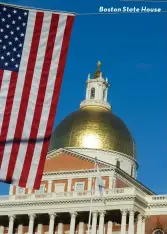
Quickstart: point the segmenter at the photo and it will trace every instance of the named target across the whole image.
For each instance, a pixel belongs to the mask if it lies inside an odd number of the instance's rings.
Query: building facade
[[[35,233],[42,234],[87,234],[90,214],[91,210],[91,220],[89,233],[94,234],[163,234],[167,233],[167,195],[157,195],[137,180],[137,175],[138,165],[136,157],[135,142],[131,133],[123,121],[113,114],[111,105],[107,100],[107,94],[109,86],[108,79],[104,79],[103,75],[100,70],[100,62],[98,62],[98,67],[92,78],[89,74],[86,83],[86,95],[85,100],[81,102],[79,110],[74,112],[65,118],[56,128],[51,137],[50,147],[45,165],[44,172],[40,189],[35,191],[28,189],[24,189],[11,184],[8,196],[0,196],[0,234],[23,234],[27,233],[31,234]],[[95,169],[95,161],[99,168],[105,188],[101,197],[97,184],[97,173]]]

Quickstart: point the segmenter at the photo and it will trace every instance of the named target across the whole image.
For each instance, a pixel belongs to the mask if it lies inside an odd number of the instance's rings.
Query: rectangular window
[[[131,176],[133,176],[133,166],[131,166]]]
[[[24,188],[17,186],[16,190],[16,194],[24,194]]]
[[[41,185],[40,186],[39,190],[35,190],[36,195],[37,194],[41,194],[45,192],[45,185],[43,184]]]
[[[56,183],[55,186],[55,191],[56,193],[60,193],[65,191],[65,183]]]
[[[84,186],[85,182],[76,182],[75,185],[75,191],[83,191],[84,190]]]

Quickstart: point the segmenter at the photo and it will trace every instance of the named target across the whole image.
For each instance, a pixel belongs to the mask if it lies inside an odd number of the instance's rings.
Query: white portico
[[[91,184],[95,180],[93,167],[92,169],[45,172],[42,181],[41,189],[35,192],[23,189],[16,190],[15,186],[10,185],[10,196],[0,196],[0,229],[3,234],[10,234],[15,233],[24,234],[28,232],[29,234],[36,233],[63,234],[67,233],[72,234],[84,234],[87,232],[90,207],[91,189]],[[92,207],[92,211],[91,234],[139,234],[145,234],[146,226],[146,222],[151,215],[163,215],[167,206],[167,201],[166,196],[162,197],[154,195],[151,191],[119,168],[98,160],[98,164],[103,178],[106,185],[106,189],[104,193],[104,201],[100,196],[97,188],[94,192]],[[62,149],[62,151],[53,152],[48,155],[48,162],[52,164],[56,165],[62,157],[70,158],[75,164],[79,159],[83,166],[89,162],[93,164],[93,159],[87,156],[80,155],[68,150]],[[59,186],[65,182],[64,191],[56,190]],[[124,187],[120,187],[120,181],[124,184]],[[81,181],[83,181],[84,186],[81,188]],[[161,204],[165,204],[163,209]]]

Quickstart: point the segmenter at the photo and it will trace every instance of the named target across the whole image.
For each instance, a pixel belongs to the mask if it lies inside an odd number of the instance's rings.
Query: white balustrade
[[[32,193],[34,194],[25,194],[6,196],[0,196],[0,201],[17,200],[29,200],[52,199],[52,198],[56,199],[56,198],[58,199],[62,197],[66,197],[69,199],[77,197],[90,197],[91,195],[91,191],[83,190],[85,191],[80,191],[62,192],[43,193],[38,194]],[[136,191],[135,188],[131,188],[124,188],[110,189],[106,189],[104,196],[106,197],[113,196],[131,195],[135,195]],[[94,196],[97,197],[95,196],[99,197],[100,195],[98,189],[94,191]],[[165,197],[164,195],[163,197]]]

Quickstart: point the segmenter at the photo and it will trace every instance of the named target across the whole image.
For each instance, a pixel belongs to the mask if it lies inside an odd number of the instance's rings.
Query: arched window
[[[131,166],[131,176],[133,176],[133,166]]]
[[[120,161],[117,160],[116,165],[116,167],[120,168]]]
[[[103,90],[103,100],[105,100],[106,92],[106,90]]]
[[[95,98],[95,88],[93,88],[92,87],[91,92],[90,98],[93,99]]]
[[[153,234],[164,234],[164,231],[161,229],[158,229],[154,230]]]

